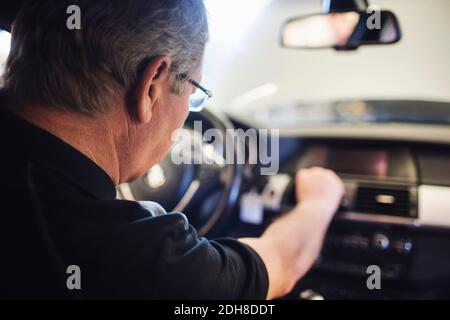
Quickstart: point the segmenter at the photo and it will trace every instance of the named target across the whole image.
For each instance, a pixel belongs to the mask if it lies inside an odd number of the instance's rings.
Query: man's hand
[[[343,184],[336,174],[331,171],[319,168],[313,168],[299,171],[296,178],[297,196],[298,204],[293,210],[273,223],[260,238],[248,238],[239,240],[253,248],[260,256],[264,262],[269,276],[269,290],[267,298],[270,299],[282,296],[290,292],[296,283],[311,267],[319,255],[325,234],[331,220],[338,207],[344,191]]]
[[[343,196],[344,190],[344,186],[340,178],[332,171],[326,169],[314,167],[316,168],[307,169],[298,171],[296,177],[296,192],[297,202],[300,204],[307,202],[316,204],[318,208],[324,208],[323,214],[329,214],[330,220],[339,206]]]

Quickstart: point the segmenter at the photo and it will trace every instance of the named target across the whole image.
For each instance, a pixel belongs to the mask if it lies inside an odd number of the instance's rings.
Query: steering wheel
[[[223,230],[229,220],[240,193],[243,170],[243,164],[234,164],[234,161],[226,161],[231,155],[233,160],[238,149],[243,147],[243,142],[230,136],[230,129],[234,129],[232,123],[223,117],[206,110],[199,113],[190,113],[183,129],[183,140],[174,143],[171,150],[164,160],[150,169],[144,176],[131,183],[123,184],[118,187],[120,195],[124,200],[141,201],[153,201],[159,203],[168,211],[182,212],[187,216],[189,221],[198,231],[200,236],[215,234]],[[213,129],[223,137],[217,141],[204,137],[204,132]],[[177,165],[174,160],[174,154],[178,160],[180,155],[189,160]],[[234,141],[225,145],[226,141]],[[191,139],[185,139],[187,134]]]

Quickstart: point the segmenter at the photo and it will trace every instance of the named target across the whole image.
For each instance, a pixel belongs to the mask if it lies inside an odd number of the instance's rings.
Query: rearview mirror
[[[391,11],[377,10],[371,11],[369,6],[368,12],[360,11],[337,12],[321,14],[317,14],[295,18],[287,21],[283,26],[281,37],[282,46],[288,48],[303,49],[328,48],[332,47],[336,49],[345,50],[350,50],[355,49],[362,45],[377,44],[390,44],[398,42],[401,37],[401,31],[396,17]]]

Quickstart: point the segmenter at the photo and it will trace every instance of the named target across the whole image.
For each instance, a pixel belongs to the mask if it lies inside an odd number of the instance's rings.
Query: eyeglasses
[[[197,82],[196,81],[186,77],[187,76],[180,76],[181,80],[185,80],[198,89],[190,96],[189,103],[189,110],[193,112],[200,112],[205,107],[206,103],[213,95],[211,91],[206,89]]]

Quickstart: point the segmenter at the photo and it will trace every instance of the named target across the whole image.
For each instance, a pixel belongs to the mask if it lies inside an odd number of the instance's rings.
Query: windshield
[[[447,16],[450,11],[450,0],[425,1],[421,0],[379,0],[370,2],[395,13],[402,29],[402,41],[393,45],[367,46],[354,51],[340,52],[332,49],[310,50],[285,49],[280,46],[280,27],[288,18],[321,12],[321,0],[228,0],[206,0],[210,15],[211,39],[207,51],[204,72],[204,84],[215,93],[210,107],[222,110],[232,115],[248,117],[267,114],[267,107],[272,111],[300,107],[314,109],[317,120],[320,108],[330,109],[330,102],[362,100],[382,100],[383,112],[389,112],[389,100],[400,100],[401,109],[405,117],[395,114],[395,121],[409,121],[405,109],[410,105],[415,111],[414,121],[436,122],[420,114],[432,113],[435,120],[441,118],[435,108],[414,101],[448,102],[438,107],[440,111],[450,110],[450,43],[450,21]],[[371,115],[368,119],[389,119],[389,117],[378,117]],[[299,114],[307,115],[310,110]]]

